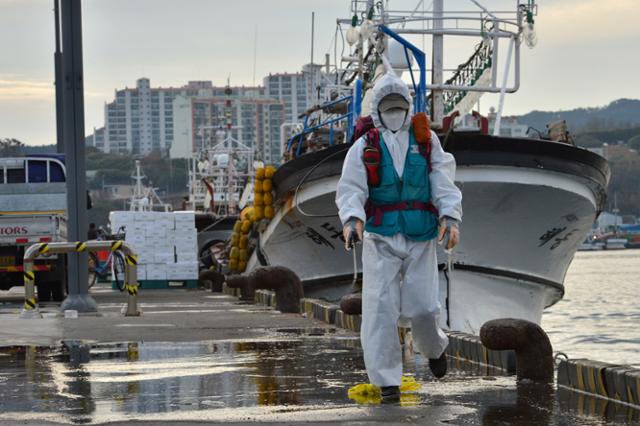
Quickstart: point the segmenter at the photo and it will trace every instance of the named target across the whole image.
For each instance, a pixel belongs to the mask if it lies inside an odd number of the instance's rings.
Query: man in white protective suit
[[[451,249],[459,240],[458,224],[462,219],[461,193],[454,183],[456,163],[453,156],[443,150],[436,134],[430,130],[425,113],[411,117],[412,100],[407,85],[394,74],[389,73],[382,76],[374,86],[370,110],[374,127],[358,139],[348,151],[337,188],[336,199],[347,249],[358,239],[363,241],[363,286],[361,339],[366,369],[371,383],[380,387],[383,398],[398,398],[402,375],[402,357],[397,325],[400,318],[411,321],[413,339],[419,351],[428,358],[432,373],[439,378],[445,376],[447,367],[445,352],[449,340],[438,325],[440,312],[436,241],[446,241],[446,248]]]

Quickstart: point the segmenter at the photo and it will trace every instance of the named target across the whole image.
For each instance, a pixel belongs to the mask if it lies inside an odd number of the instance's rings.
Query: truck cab
[[[46,242],[66,241],[66,173],[63,155],[34,155],[25,157],[0,158],[0,289],[4,290],[23,284],[23,258],[26,248],[35,243]],[[38,258],[35,262],[36,281],[38,288],[38,297],[40,301],[62,301],[65,295],[66,279],[66,259],[61,254]]]

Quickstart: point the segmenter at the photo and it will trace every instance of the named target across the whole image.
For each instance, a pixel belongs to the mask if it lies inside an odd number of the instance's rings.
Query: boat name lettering
[[[550,241],[556,236],[563,232],[563,231],[567,229],[567,227],[557,227],[555,228],[551,228],[553,229],[547,231],[539,238],[540,242],[539,247],[541,247],[548,243]]]
[[[564,237],[560,238],[555,238],[555,242],[550,248],[550,250],[553,250],[561,245],[563,242],[568,240],[574,233],[578,231],[579,230],[574,228],[565,235]]]
[[[331,249],[335,249],[335,248],[328,240],[315,230],[311,227],[307,227],[307,231],[306,231],[305,235],[318,245],[323,245],[333,248]]]
[[[325,222],[325,223],[321,225],[321,227],[331,233],[332,233],[330,237],[332,239],[339,239],[344,242],[344,237],[341,229],[336,229],[336,228],[328,222]]]

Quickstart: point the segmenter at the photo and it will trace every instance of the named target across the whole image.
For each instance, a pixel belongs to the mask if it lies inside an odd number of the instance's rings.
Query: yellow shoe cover
[[[400,387],[400,391],[403,392],[414,392],[420,389],[421,388],[421,384],[417,382],[413,376],[403,376],[402,379]]]
[[[375,385],[366,383],[362,383],[354,386],[348,390],[348,397],[356,402],[360,404],[381,404],[381,399],[380,388]]]
[[[356,402],[360,404],[381,404],[381,399],[380,388],[372,384],[365,383],[361,384],[357,384],[348,390],[348,397]],[[420,389],[421,385],[416,381],[414,377],[408,376],[403,376],[400,387],[401,393],[408,392],[406,393],[414,392]],[[406,399],[407,405],[415,405],[416,401],[408,395],[401,395],[401,406],[404,398]]]

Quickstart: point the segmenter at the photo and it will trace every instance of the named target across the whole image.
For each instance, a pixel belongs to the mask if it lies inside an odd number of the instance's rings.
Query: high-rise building
[[[178,88],[151,88],[149,78],[141,78],[137,80],[135,88],[127,88],[115,91],[115,100],[105,105],[105,130],[103,151],[122,154],[129,153],[145,155],[155,151],[163,154],[167,153],[173,140],[173,100],[180,95],[185,96],[212,95],[215,91],[210,81],[191,81],[185,86]]]
[[[237,88],[231,88],[231,94],[222,96],[206,97],[194,97],[178,96],[174,102],[174,140],[170,152],[171,158],[190,158],[193,152],[210,145],[216,140],[216,132],[220,130],[228,130],[233,139],[246,146],[255,148],[257,158],[269,164],[279,163],[282,153],[280,139],[280,126],[284,119],[284,103],[273,99],[245,97],[249,92],[239,92]],[[228,122],[232,128],[227,129]]]
[[[263,79],[266,97],[277,99],[283,102],[285,106],[285,119],[287,123],[297,123],[301,121],[299,116],[313,106],[321,103],[325,97],[324,88],[334,81],[335,75],[327,74],[322,71],[323,66],[318,64],[305,64],[300,73],[282,73],[270,74]]]
[[[85,138],[85,142],[87,146],[94,147],[104,152],[104,140],[105,130],[104,126],[99,128],[94,128],[93,133]]]

